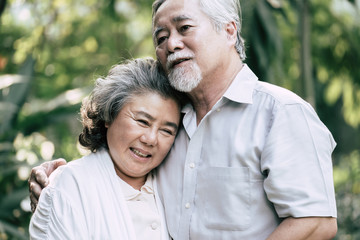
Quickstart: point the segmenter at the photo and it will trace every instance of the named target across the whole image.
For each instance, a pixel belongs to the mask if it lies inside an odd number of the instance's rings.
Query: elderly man
[[[270,84],[258,81],[256,76],[243,61],[245,57],[243,40],[241,36],[240,5],[238,0],[156,0],[153,5],[153,34],[157,57],[174,88],[187,93],[191,102],[184,108],[183,128],[179,132],[174,145],[165,162],[158,170],[159,192],[164,205],[168,228],[171,236],[176,239],[330,239],[334,237],[337,231],[335,198],[332,174],[331,154],[336,145],[331,134],[320,120],[311,106],[292,92]],[[44,172],[36,168],[32,175],[38,172],[38,179]],[[31,181],[34,189],[36,185]]]

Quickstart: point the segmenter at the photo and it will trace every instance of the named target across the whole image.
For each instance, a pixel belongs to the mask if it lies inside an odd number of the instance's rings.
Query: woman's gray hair
[[[234,21],[236,25],[237,29],[237,40],[235,46],[236,50],[240,57],[240,59],[244,61],[246,57],[245,48],[245,42],[241,35],[242,24],[241,19],[242,14],[241,11],[240,0],[198,0],[200,5],[201,10],[210,18],[213,24],[216,31],[218,32],[224,28],[227,23]],[[155,0],[153,4],[152,16],[153,26],[154,28],[154,21],[155,15],[159,8],[167,0]]]
[[[137,96],[149,93],[155,93],[167,99],[173,99],[181,106],[182,95],[171,87],[158,62],[151,58],[145,58],[143,59],[127,60],[126,62],[113,66],[106,77],[97,79],[93,90],[88,98],[84,100],[81,109],[81,115],[83,127],[82,133],[79,136],[79,141],[81,145],[94,152],[101,148],[108,148],[106,135],[107,129],[104,124],[111,125],[124,105]]]

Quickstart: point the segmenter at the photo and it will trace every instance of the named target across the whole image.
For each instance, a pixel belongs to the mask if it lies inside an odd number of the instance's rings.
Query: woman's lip
[[[143,150],[138,148],[130,148],[131,151],[137,156],[143,158],[148,158],[152,156],[149,152]]]

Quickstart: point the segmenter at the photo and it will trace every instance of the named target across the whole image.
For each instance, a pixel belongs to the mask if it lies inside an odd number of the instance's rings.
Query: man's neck
[[[233,61],[230,66],[219,74],[212,76],[204,77],[198,87],[188,94],[192,102],[194,109],[196,113],[197,121],[197,126],[203,118],[212,108],[224,94],[227,90],[243,66],[242,62],[239,58],[239,61]]]

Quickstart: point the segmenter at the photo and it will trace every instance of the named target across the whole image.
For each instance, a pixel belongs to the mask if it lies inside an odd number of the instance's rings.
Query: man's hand
[[[36,208],[40,194],[41,194],[42,189],[46,187],[49,183],[49,178],[48,178],[52,172],[60,166],[66,164],[66,160],[64,159],[57,159],[55,160],[43,163],[39,166],[32,168],[30,176],[28,180],[30,196],[31,204],[31,208],[32,212],[34,212]]]

